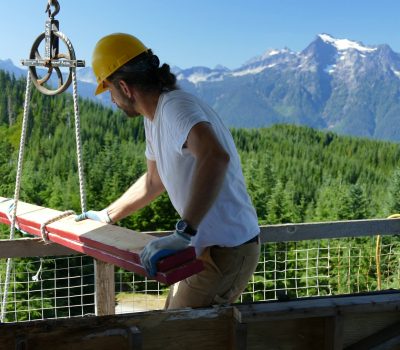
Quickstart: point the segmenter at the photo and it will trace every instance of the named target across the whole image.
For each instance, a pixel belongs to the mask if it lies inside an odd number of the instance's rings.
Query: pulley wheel
[[[34,66],[29,67],[32,77],[32,81],[37,89],[42,93],[48,95],[56,95],[65,91],[70,85],[72,81],[72,67],[66,67],[64,72],[61,71],[62,67],[53,67],[51,64],[51,60],[49,60],[48,65],[44,66],[43,68]],[[60,53],[52,55],[52,59],[63,60],[75,60],[75,52],[69,48],[65,40],[63,35],[56,31],[53,31],[52,34],[59,38],[59,43],[63,42],[67,50],[66,53]],[[39,51],[42,48],[44,52],[44,44],[40,47],[45,38],[45,33],[41,33],[36,39],[31,49],[30,55],[30,59],[43,59]],[[57,77],[57,81],[51,80],[50,79],[55,70]],[[57,83],[57,87],[53,89],[52,86]]]

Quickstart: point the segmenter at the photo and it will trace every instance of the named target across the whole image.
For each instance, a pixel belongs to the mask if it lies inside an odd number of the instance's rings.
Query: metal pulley
[[[64,34],[59,31],[59,21],[54,19],[60,10],[60,6],[57,0],[49,0],[45,12],[49,14],[45,24],[45,31],[36,38],[31,49],[29,59],[25,60],[21,60],[22,65],[28,66],[32,76],[32,81],[38,90],[44,94],[49,95],[55,95],[64,92],[70,85],[72,81],[72,70],[77,67],[85,67],[85,61],[81,60],[76,60],[74,49],[69,39]],[[60,43],[63,43],[66,49],[66,52],[60,52]],[[54,71],[57,76],[57,81],[50,80]],[[66,73],[61,71],[61,68],[67,68]],[[43,56],[39,51],[44,51]],[[52,12],[51,7],[56,8]],[[57,84],[57,88],[52,87]]]

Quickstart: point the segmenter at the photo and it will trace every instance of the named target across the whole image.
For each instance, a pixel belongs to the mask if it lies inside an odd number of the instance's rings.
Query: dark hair
[[[176,82],[176,77],[170,70],[170,66],[165,63],[160,67],[160,62],[157,56],[153,54],[151,50],[150,50],[141,54],[129,61],[106,79],[118,87],[117,81],[124,80],[127,84],[136,86],[143,91],[159,91],[157,92],[169,91],[178,89]]]

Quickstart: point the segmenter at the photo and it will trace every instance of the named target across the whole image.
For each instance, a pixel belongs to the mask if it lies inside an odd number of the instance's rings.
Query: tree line
[[[275,125],[269,128],[251,129],[233,129],[232,133],[242,160],[247,185],[260,219],[260,224],[325,220],[358,219],[386,216],[398,210],[399,175],[397,170],[400,156],[400,149],[397,143],[343,136],[295,125]],[[21,198],[26,201],[62,210],[69,209],[80,211],[72,96],[68,94],[52,97],[42,95],[34,89],[31,99],[26,153],[24,164]],[[81,122],[88,205],[91,209],[101,209],[115,199],[145,171],[144,143],[144,130],[141,118],[128,119],[122,113],[87,100],[80,100]],[[0,195],[12,197],[24,101],[25,81],[16,79],[7,73],[0,71],[0,89],[5,92],[0,97]],[[176,217],[165,196],[152,205],[124,221],[124,225],[134,227],[138,230],[162,230],[171,228]]]
[[[400,211],[400,146],[395,143],[344,136],[295,125],[275,125],[268,128],[231,130],[239,152],[248,189],[258,214],[260,225],[282,223],[374,218],[387,216]],[[45,96],[33,89],[30,105],[29,123],[20,200],[60,210],[72,209],[79,213],[80,205],[74,126],[74,114],[72,96],[68,94],[53,97]],[[142,118],[128,119],[120,112],[87,100],[80,99],[81,129],[88,209],[101,210],[116,199],[145,171],[146,163],[144,155],[145,142]],[[25,81],[0,70],[0,131],[0,196],[13,197],[17,158],[23,112]],[[178,216],[165,193],[147,207],[123,220],[119,224],[138,231],[172,230]],[[7,229],[2,225],[3,236],[7,236]]]

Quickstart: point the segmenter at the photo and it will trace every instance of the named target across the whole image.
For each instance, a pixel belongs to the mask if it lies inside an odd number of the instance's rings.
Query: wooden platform
[[[199,309],[187,309],[167,311],[156,311],[113,316],[91,317],[0,324],[0,350],[16,349],[43,350],[68,350],[72,349],[87,350],[91,349],[102,350],[111,349],[126,350],[130,349],[157,350],[218,350],[222,349],[233,350],[249,349],[254,350],[331,350],[400,349],[400,294],[397,290],[383,293],[377,293],[332,297],[308,298],[283,302],[278,301]]]
[[[46,230],[50,241],[71,249],[80,253],[86,254],[103,261],[116,265],[147,277],[145,270],[140,261],[140,253],[146,244],[156,238],[152,235],[137,232],[128,229],[91,220],[84,220],[77,223],[74,219],[74,214],[46,226]],[[154,279],[166,284],[174,283],[201,271],[203,267],[201,261],[196,259],[194,249],[190,248],[161,260],[158,264],[158,272]],[[26,203],[20,201],[17,206],[17,223],[20,229],[30,234],[41,237],[40,225],[61,214],[62,212]],[[10,221],[7,215],[11,201],[3,201],[7,199],[0,196],[0,222],[10,225]]]

